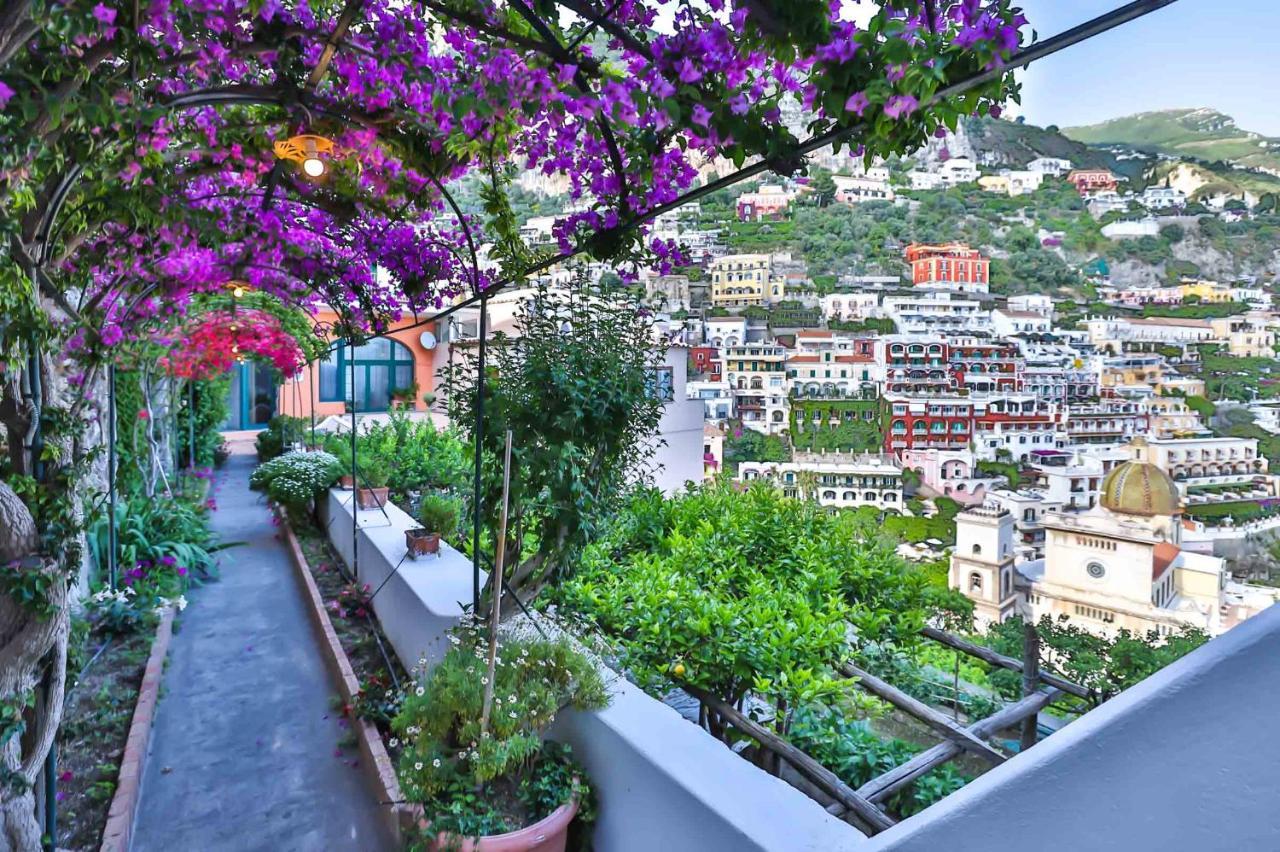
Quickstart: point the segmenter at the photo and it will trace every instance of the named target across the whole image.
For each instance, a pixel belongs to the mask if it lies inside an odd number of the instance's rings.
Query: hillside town
[[[1187,275],[1152,286],[1112,283],[1104,260],[1082,270],[1092,290],[1088,312],[1067,317],[1051,293],[994,293],[989,255],[961,241],[901,245],[901,274],[843,274],[823,288],[793,252],[732,253],[715,249],[715,234],[690,228],[696,246],[711,247],[686,274],[652,275],[643,281],[670,346],[689,355],[684,393],[703,407],[703,477],[772,482],[786,493],[833,509],[948,520],[943,534],[899,544],[902,555],[922,562],[947,560],[949,584],[972,600],[979,623],[1051,615],[1103,636],[1119,632],[1171,634],[1188,624],[1215,636],[1274,603],[1280,588],[1253,583],[1243,557],[1280,524],[1280,479],[1270,468],[1276,461],[1277,405],[1266,400],[1280,327],[1270,282],[1250,278],[1222,281]],[[1138,238],[1187,220],[1188,193],[1167,184],[1126,192],[1124,179],[1105,169],[1075,167],[1068,159],[1041,157],[1018,169],[980,167],[966,158],[950,158],[892,181],[888,167],[854,167],[832,177],[831,205],[919,204],[920,194],[961,184],[1015,197],[1055,182],[1073,188],[1110,241]],[[733,209],[742,222],[782,221],[798,206],[813,203],[813,186],[777,183],[739,194]],[[1195,201],[1205,216],[1228,220],[1250,214],[1242,201],[1211,196]],[[1227,394],[1224,358],[1245,368],[1236,373],[1253,385],[1247,396]],[[688,214],[665,224],[678,235]],[[669,466],[688,472],[668,446]],[[677,487],[681,476],[660,475],[668,487]]]

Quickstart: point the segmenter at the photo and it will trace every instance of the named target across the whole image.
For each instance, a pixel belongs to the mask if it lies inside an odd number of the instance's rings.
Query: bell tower
[[[956,518],[956,547],[952,555],[948,583],[975,603],[975,620],[980,627],[996,621],[1001,621],[1018,611],[1018,598],[1015,582],[1013,538],[1014,534],[1014,518],[1008,510],[1001,508],[975,508],[958,514]]]

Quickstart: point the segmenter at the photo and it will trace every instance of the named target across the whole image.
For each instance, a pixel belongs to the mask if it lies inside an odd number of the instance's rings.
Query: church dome
[[[1142,461],[1131,461],[1116,466],[1104,479],[1101,487],[1100,502],[1102,507],[1116,513],[1145,516],[1171,516],[1178,513],[1180,503],[1176,485],[1168,474],[1153,464]]]

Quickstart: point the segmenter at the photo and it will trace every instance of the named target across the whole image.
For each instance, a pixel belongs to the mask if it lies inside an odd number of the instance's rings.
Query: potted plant
[[[324,442],[324,450],[334,456],[338,461],[338,465],[343,472],[339,479],[339,487],[345,490],[352,490],[354,482],[351,472],[352,464],[352,453],[349,440],[337,434],[327,436]]]
[[[371,455],[357,459],[357,504],[360,509],[375,509],[386,505],[389,492],[388,484],[391,474],[389,462],[381,457]]]
[[[590,792],[583,770],[573,762],[568,746],[543,739],[543,733],[562,706],[593,710],[607,705],[608,694],[595,665],[563,639],[507,639],[494,665],[492,683],[487,679],[486,642],[463,634],[420,686],[409,690],[391,728],[404,745],[397,772],[407,800],[421,803],[425,813],[413,849],[483,852],[564,852],[569,826],[580,812],[585,819],[592,816]]]
[[[438,553],[441,535],[456,532],[459,520],[459,507],[454,499],[436,494],[427,494],[421,500],[418,511],[418,519],[422,527],[405,530],[407,548],[409,555],[413,558],[423,554]]]

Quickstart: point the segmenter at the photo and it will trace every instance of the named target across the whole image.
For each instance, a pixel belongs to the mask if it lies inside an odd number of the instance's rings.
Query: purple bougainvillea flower
[[[4,108],[15,94],[14,90],[7,85],[2,81],[0,81],[0,109]]]
[[[861,117],[868,106],[870,102],[865,92],[856,92],[847,99],[844,106],[845,110],[850,112],[854,112]]]
[[[1002,113],[1002,108],[998,105],[992,105],[989,110],[989,113],[992,118],[999,118]]]
[[[116,19],[117,11],[109,7],[104,4],[100,3],[93,8],[92,13],[93,17],[101,23],[105,25],[112,25]]]
[[[914,96],[906,95],[896,95],[889,98],[885,105],[884,110],[885,114],[891,118],[895,119],[909,115],[915,111],[919,105],[918,101]]]

